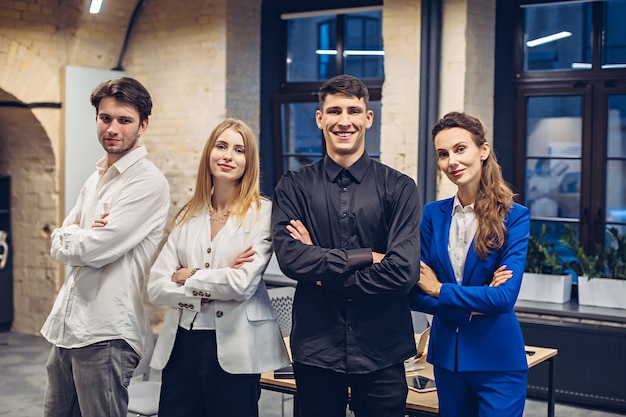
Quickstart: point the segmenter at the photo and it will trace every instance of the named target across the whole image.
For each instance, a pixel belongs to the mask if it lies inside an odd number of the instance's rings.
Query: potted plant
[[[607,229],[607,243],[596,243],[595,253],[590,255],[586,253],[578,240],[572,225],[565,225],[564,232],[560,242],[572,251],[576,260],[571,265],[572,269],[579,275],[578,284],[578,296],[580,305],[626,309],[626,235],[620,233],[618,229],[613,227]]]
[[[555,244],[546,240],[547,226],[543,224],[538,236],[529,235],[528,248],[525,270],[518,298],[520,300],[545,302],[556,303],[564,303],[569,301],[571,297],[572,275],[565,273],[566,265],[562,262],[556,252]]]

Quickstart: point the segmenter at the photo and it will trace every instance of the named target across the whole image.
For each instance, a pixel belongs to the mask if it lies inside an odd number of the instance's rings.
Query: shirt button
[[[351,326],[348,326],[348,331],[352,331],[353,330]]]
[[[211,247],[207,248],[207,253],[209,253],[210,254],[212,249],[210,248]]]
[[[216,315],[218,318],[223,316],[223,312],[222,311],[218,311],[217,310]]]
[[[343,191],[346,192],[347,191],[347,187],[343,187]]]
[[[342,218],[343,218],[347,217],[347,213],[342,213]]]
[[[211,263],[207,262],[204,264],[205,268],[209,268],[210,264]]]
[[[352,302],[352,299],[350,298],[347,299],[348,302]]]
[[[344,241],[343,244],[344,247],[347,247],[348,246],[348,242]]]

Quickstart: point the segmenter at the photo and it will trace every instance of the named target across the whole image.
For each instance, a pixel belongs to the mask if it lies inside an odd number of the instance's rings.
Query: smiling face
[[[367,109],[365,100],[342,94],[329,94],[325,98],[322,108],[316,112],[316,120],[318,127],[322,130],[325,140],[327,153],[334,161],[345,168],[350,166],[362,155],[365,149],[365,131],[371,127],[373,122],[373,112]]]
[[[210,170],[212,174],[214,182],[222,181],[231,182],[238,182],[244,174],[246,165],[246,151],[243,136],[235,130],[231,128],[224,130],[217,139],[210,153]]]
[[[115,99],[114,97],[105,97],[99,102],[96,120],[96,124],[99,141],[106,152],[109,166],[134,149],[138,147],[138,139],[148,127],[148,118],[140,122],[140,116],[136,107],[129,103]]]
[[[479,147],[474,140],[470,132],[462,128],[456,127],[441,130],[434,138],[434,144],[437,156],[438,167],[442,170],[451,181],[459,187],[459,193],[472,195],[474,198],[478,191],[483,169],[483,162],[490,153],[490,146],[488,142]]]

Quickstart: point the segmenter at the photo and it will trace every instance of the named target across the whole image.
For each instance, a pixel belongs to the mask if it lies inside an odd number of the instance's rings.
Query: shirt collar
[[[371,162],[369,155],[365,151],[363,154],[353,165],[346,169],[358,184],[361,182]],[[328,177],[330,178],[331,182],[334,182],[344,168],[339,165],[327,155],[324,158],[324,168]]]
[[[113,164],[111,165],[120,173],[122,173],[135,163],[141,159],[147,156],[147,148],[143,145],[125,155]],[[106,155],[99,160],[96,166],[98,170],[103,171],[106,167]]]
[[[453,209],[451,215],[453,216],[455,213],[460,212],[458,213],[467,212],[473,212],[474,210],[474,205],[475,203],[470,204],[464,207],[462,205],[458,197],[458,195],[455,195],[453,203]]]

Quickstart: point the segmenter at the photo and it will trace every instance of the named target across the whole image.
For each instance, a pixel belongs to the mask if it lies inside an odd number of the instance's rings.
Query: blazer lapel
[[[452,209],[454,198],[453,198],[442,201],[439,207],[443,214],[435,218],[433,224],[433,247],[436,248],[436,257],[445,271],[444,277],[450,277],[450,282],[456,282],[448,251],[448,247]]]

